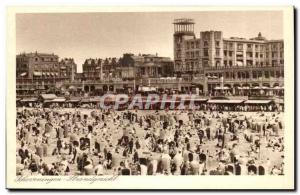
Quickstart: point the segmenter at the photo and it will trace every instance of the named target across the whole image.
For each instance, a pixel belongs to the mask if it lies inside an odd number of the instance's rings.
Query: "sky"
[[[256,37],[259,31],[268,39],[283,39],[283,17],[282,12],[276,11],[232,11],[202,12],[141,12],[79,13],[35,13],[17,14],[16,19],[16,53],[27,52],[55,53],[61,58],[69,57],[73,58],[77,64],[79,73],[82,71],[82,64],[86,58],[92,58],[121,57],[123,53],[146,54],[156,54],[173,58],[173,36],[174,28],[172,23],[174,19],[183,17],[195,19],[195,27],[194,31],[197,38],[200,38],[200,31],[215,30],[223,31],[223,38],[236,37],[251,38]]]

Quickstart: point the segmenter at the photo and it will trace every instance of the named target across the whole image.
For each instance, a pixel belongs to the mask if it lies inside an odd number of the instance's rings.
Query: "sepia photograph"
[[[8,98],[7,117],[8,122],[7,137],[7,188],[76,189],[178,189],[294,189],[294,104],[293,7],[213,8],[112,8],[108,9],[86,8],[53,9],[21,8],[9,8],[8,21],[12,22],[8,32],[11,37],[8,48],[9,68]],[[220,180],[221,186],[212,185]]]

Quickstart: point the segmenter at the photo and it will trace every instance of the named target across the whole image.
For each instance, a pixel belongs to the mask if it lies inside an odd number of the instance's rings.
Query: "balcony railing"
[[[282,67],[283,69],[284,65],[282,64],[276,64],[278,65],[266,66],[255,66],[257,65],[251,66],[226,66],[210,67],[205,67],[206,72],[207,71],[212,70],[216,70],[231,69],[242,69],[257,68],[255,69],[260,68],[274,68],[278,67],[278,68]]]
[[[284,82],[284,78],[283,77],[275,78],[277,77],[264,78],[266,77],[261,77],[259,78],[234,78],[236,79],[230,78],[224,78],[224,82],[230,82],[234,83],[243,82],[250,82],[248,83],[252,82],[261,83],[278,82]],[[213,83],[220,83],[220,78],[212,78],[208,80],[208,82]]]

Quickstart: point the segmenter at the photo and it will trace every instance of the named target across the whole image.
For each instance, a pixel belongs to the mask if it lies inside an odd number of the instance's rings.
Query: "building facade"
[[[75,76],[77,67],[73,59],[69,58],[65,58],[60,61],[58,56],[54,54],[49,54],[34,52],[36,53],[23,53],[16,56],[16,88],[17,96],[30,96],[37,93],[46,92],[50,91],[53,92],[61,86],[65,82],[72,82]]]
[[[64,82],[67,81],[72,82],[76,79],[75,78],[77,71],[77,67],[76,63],[75,63],[73,58],[64,58],[59,62],[60,72],[59,70],[60,80]]]
[[[176,75],[187,81],[191,81],[195,86],[199,86],[204,93],[214,93],[214,91],[222,89],[226,85],[226,90],[232,94],[240,93],[242,86],[247,86],[251,88],[257,87],[270,89],[277,86],[283,88],[284,66],[284,40],[268,40],[259,33],[257,37],[248,39],[235,37],[224,38],[222,31],[206,31],[200,32],[200,38],[196,38],[194,31],[194,20],[184,18],[174,20],[174,32],[173,36],[174,42],[174,62]]]
[[[113,92],[125,90],[126,91],[132,91],[137,90],[139,86],[149,85],[149,80],[162,77],[172,77],[174,74],[174,65],[172,60],[168,57],[162,57],[157,55],[147,54],[143,54],[135,55],[130,53],[126,53],[118,59],[116,58],[106,58],[105,60],[99,59],[87,59],[83,65],[83,73],[84,91],[92,93],[96,92],[97,94],[108,91],[113,91]]]

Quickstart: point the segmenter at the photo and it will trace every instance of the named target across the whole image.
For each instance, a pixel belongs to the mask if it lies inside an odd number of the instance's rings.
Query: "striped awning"
[[[42,73],[40,72],[34,71],[33,74],[35,76],[42,76]]]
[[[58,97],[54,94],[42,94],[39,96],[41,96],[43,100],[52,100],[57,98]]]
[[[27,74],[27,72],[24,72],[19,75],[21,76],[26,76]]]
[[[272,102],[272,100],[248,100],[243,103],[247,104],[268,104]]]
[[[243,100],[229,100],[221,99],[219,100],[208,100],[207,104],[208,103],[221,104],[239,104],[245,101]]]
[[[222,87],[217,86],[216,88],[215,86],[215,90],[228,90],[230,88],[226,86]]]
[[[19,101],[23,102],[35,102],[39,99],[37,98],[23,98],[23,99]]]
[[[192,99],[196,102],[204,102],[208,100],[209,99],[197,98],[196,99]]]
[[[67,100],[64,98],[56,98],[51,101],[53,102],[65,102]]]

